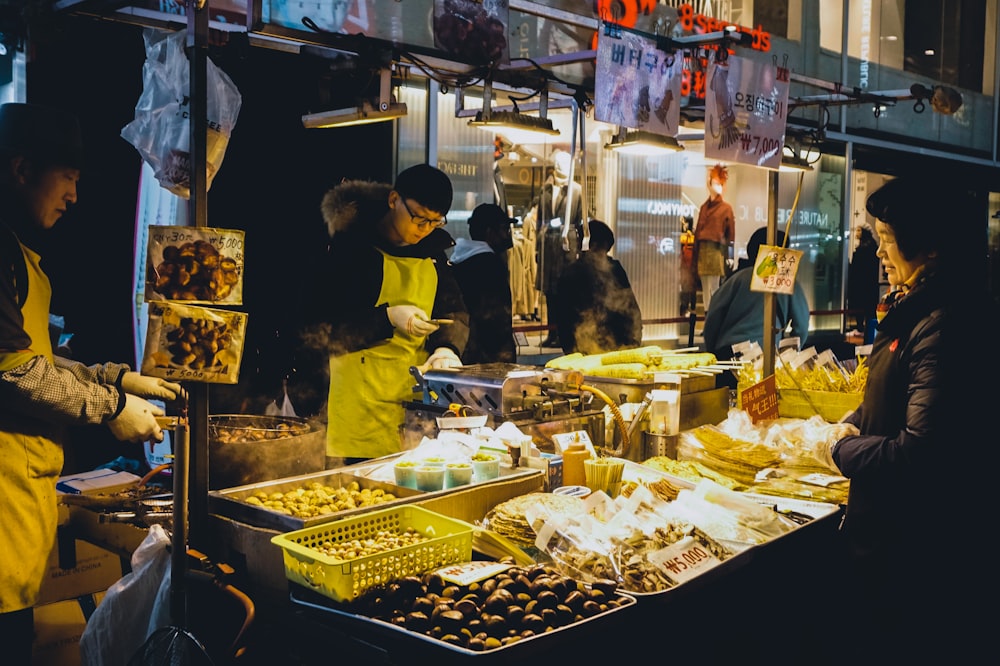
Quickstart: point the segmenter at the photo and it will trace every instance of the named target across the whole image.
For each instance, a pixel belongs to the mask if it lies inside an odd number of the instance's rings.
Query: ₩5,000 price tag
[[[694,537],[687,537],[669,546],[648,555],[649,561],[662,569],[669,578],[680,584],[689,580],[720,564],[721,560],[716,557]]]

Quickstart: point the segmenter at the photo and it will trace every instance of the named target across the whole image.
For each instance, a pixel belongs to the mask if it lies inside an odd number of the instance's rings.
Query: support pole
[[[190,194],[188,204],[189,219],[197,227],[207,226],[207,55],[209,15],[206,0],[190,0],[187,4],[187,31],[186,50],[190,67],[189,85],[190,171]],[[207,552],[208,530],[208,433],[209,397],[207,384],[195,382],[189,387],[190,462],[189,531],[189,543],[193,548]]]
[[[775,299],[774,292],[766,291],[764,295],[762,362],[763,362],[762,379],[774,374],[775,364],[776,346],[774,325]],[[768,218],[766,240],[767,245],[775,245],[777,224],[778,176],[779,172],[771,169],[768,176],[769,180],[768,197]]]

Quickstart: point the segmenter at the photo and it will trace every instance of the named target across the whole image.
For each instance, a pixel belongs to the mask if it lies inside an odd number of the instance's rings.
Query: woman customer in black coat
[[[829,450],[832,462],[851,482],[843,530],[848,554],[831,574],[845,574],[847,608],[831,625],[831,639],[849,651],[846,658],[863,659],[868,663],[971,663],[981,660],[988,634],[983,609],[995,602],[996,565],[977,545],[987,525],[996,524],[992,481],[977,470],[997,470],[994,414],[999,403],[997,355],[990,347],[1000,331],[996,304],[980,281],[968,277],[975,263],[969,240],[985,215],[961,184],[948,185],[939,173],[933,181],[903,176],[890,181],[867,197],[867,211],[877,219],[878,253],[890,282],[889,309],[878,325],[869,364],[869,376],[862,405],[844,420],[860,431],[837,441]],[[954,228],[942,234],[941,219],[950,219]]]

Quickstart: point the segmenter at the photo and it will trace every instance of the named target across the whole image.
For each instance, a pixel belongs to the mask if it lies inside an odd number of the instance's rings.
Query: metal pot
[[[298,417],[242,415],[211,415],[209,419],[209,489],[221,489],[322,471],[325,467],[326,441],[325,428]]]

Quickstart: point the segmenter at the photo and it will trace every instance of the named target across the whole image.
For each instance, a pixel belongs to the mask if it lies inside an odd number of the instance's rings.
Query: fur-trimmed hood
[[[389,211],[388,196],[393,187],[389,184],[358,180],[345,180],[328,191],[321,202],[321,211],[331,239],[335,234],[348,232],[360,234],[359,238],[368,238],[383,250],[398,256],[435,256],[456,244],[454,238],[443,228],[435,229],[415,245],[396,247],[389,244],[377,231],[377,225]]]
[[[321,202],[321,211],[330,236],[349,229],[357,222],[373,225],[383,218],[388,211],[388,195],[392,188],[390,184],[358,180],[345,180],[328,191]]]

